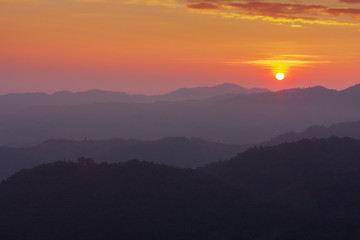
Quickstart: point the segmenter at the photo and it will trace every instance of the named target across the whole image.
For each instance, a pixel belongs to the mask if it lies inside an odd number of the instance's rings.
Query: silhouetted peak
[[[73,94],[73,92],[66,90],[62,90],[64,91],[58,91],[53,94],[54,96],[58,96],[71,95]]]
[[[341,91],[342,93],[351,94],[360,94],[360,84],[358,84],[353,86],[352,86]]]
[[[233,83],[222,83],[224,84],[220,84],[213,87],[216,88],[227,88],[227,89],[231,88],[235,88],[242,89],[246,90],[247,88],[241,86]]]
[[[187,88],[180,88],[165,95],[169,95],[180,94],[186,93],[190,91],[196,91],[209,89],[210,87],[205,86],[203,87]]]
[[[329,89],[322,86],[313,86],[315,87],[303,88],[299,88],[280,90],[282,91],[276,92],[282,95],[286,94],[287,95],[295,95],[293,96],[300,95],[309,95],[307,94],[314,95],[319,95],[336,93],[338,91],[330,89]]]
[[[166,95],[170,97],[180,98],[185,99],[185,98],[194,99],[209,98],[233,94],[247,95],[259,93],[264,92],[269,92],[269,90],[268,89],[256,88],[249,89],[238,85],[233,83],[223,83],[223,84],[212,86],[211,87],[207,86],[191,88],[181,88]]]
[[[115,92],[107,90],[95,89],[89,89],[89,90],[81,92],[78,93],[115,93]]]
[[[112,94],[122,94],[131,95],[124,92],[116,92],[107,90],[95,89],[90,89],[90,90],[79,92],[74,93],[76,94],[93,95],[100,95],[105,94],[103,95]]]
[[[317,91],[326,91],[331,90],[322,86],[315,86],[313,87],[305,88],[305,89]]]

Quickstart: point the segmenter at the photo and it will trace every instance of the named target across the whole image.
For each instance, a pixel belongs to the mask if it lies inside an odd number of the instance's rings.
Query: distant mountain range
[[[245,150],[248,146],[231,145],[205,141],[200,139],[174,138],[166,138],[155,141],[127,140],[117,139],[102,141],[90,141],[50,140],[33,147],[21,148],[16,148],[0,147],[0,180],[5,178],[19,170],[25,168],[33,167],[40,164],[64,160],[70,160],[75,161],[81,157],[90,157],[95,159],[99,162],[123,162],[134,159],[186,168],[193,168],[202,166],[216,161],[228,159]]]
[[[109,164],[105,163],[97,164],[90,159],[83,159],[77,163],[64,161],[41,165],[34,168],[20,171],[0,183],[0,236],[1,240],[20,239],[85,239],[127,239],[146,240],[150,239],[201,240],[218,239],[231,240],[240,239],[244,240],[267,239],[287,240],[291,239],[344,240],[358,239],[360,224],[360,140],[345,138],[330,138],[318,140],[306,140],[269,147],[252,148],[227,161],[217,162],[195,170],[183,169],[133,160],[126,163]]]
[[[13,146],[21,146],[39,143],[49,139],[110,139],[114,138],[135,139],[147,139],[152,140],[170,136],[196,137],[212,141],[238,144],[259,143],[289,131],[299,131],[313,125],[329,125],[341,122],[356,121],[360,119],[359,103],[360,99],[360,84],[342,91],[331,90],[321,87],[317,87],[302,89],[292,89],[275,92],[267,92],[247,95],[241,94],[229,94],[198,100],[176,101],[163,101],[151,103],[105,102],[79,105],[45,106],[36,106],[25,108],[15,113],[0,116],[0,145]]]
[[[266,92],[270,92],[270,90],[263,88],[252,88],[248,89],[235,84],[227,83],[226,83],[212,87],[204,87],[186,88],[182,88],[167,94],[159,96],[154,96],[154,99],[158,98],[163,101],[180,101],[196,99],[204,99],[218,96],[229,95],[235,94],[248,95]]]
[[[257,88],[248,89],[235,84],[226,83],[217,86],[209,87],[183,88],[177,90],[166,94],[149,96],[137,94],[133,95],[123,92],[116,92],[101,90],[92,90],[81,92],[60,91],[53,94],[37,93],[25,93],[0,95],[0,115],[14,113],[25,108],[33,106],[44,106],[75,105],[112,102],[126,102],[149,103],[160,101],[180,101],[187,100],[202,99],[231,94],[242,94],[246,95],[264,92],[269,92],[269,89]]]

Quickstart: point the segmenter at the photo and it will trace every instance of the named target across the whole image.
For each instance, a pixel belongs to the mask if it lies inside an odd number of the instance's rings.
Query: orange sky
[[[360,82],[360,0],[291,1],[281,0],[275,1],[207,0],[84,0],[80,1],[70,0],[0,0],[0,93],[33,91],[52,92],[65,89],[75,91],[91,89],[95,88],[146,94],[163,93],[177,88],[219,84],[225,82],[232,82],[247,87],[266,87],[274,90],[293,87],[305,87],[317,85],[341,89]],[[284,81],[277,81],[274,74],[281,70],[287,75]]]

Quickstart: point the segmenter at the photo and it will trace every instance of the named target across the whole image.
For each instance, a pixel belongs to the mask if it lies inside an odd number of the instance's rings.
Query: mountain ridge
[[[94,139],[129,138],[153,140],[169,136],[197,137],[211,141],[223,142],[235,144],[245,144],[262,142],[290,131],[299,131],[313,125],[329,125],[341,122],[356,121],[360,120],[360,114],[357,103],[360,102],[360,89],[356,95],[353,88],[351,92],[331,90],[321,87],[297,89],[246,95],[231,94],[202,99],[196,99],[184,101],[159,101],[152,103],[114,102],[100,102],[80,105],[36,106],[29,107],[14,114],[0,115],[0,145],[6,145],[19,146],[44,141],[51,138],[72,139],[82,139],[87,138]]]
[[[257,88],[248,89],[235,84],[222,84],[209,87],[183,88],[168,93],[156,95],[131,94],[124,92],[117,92],[108,90],[92,89],[86,91],[74,92],[65,90],[56,92],[51,94],[38,92],[36,93],[13,93],[2,95],[0,95],[0,115],[3,114],[13,113],[26,107],[41,105],[46,105],[50,106],[55,105],[70,105],[89,104],[97,102],[128,102],[151,103],[159,101],[180,101],[187,100],[202,99],[229,94],[252,94],[270,90]]]
[[[292,131],[285,133],[273,138],[266,142],[260,145],[272,145],[285,142],[293,142],[298,141],[302,139],[313,138],[325,138],[333,136],[340,137],[349,137],[357,139],[360,139],[360,121],[352,121],[350,122],[343,122],[327,126],[321,125],[317,125],[311,126],[302,131],[298,132]]]

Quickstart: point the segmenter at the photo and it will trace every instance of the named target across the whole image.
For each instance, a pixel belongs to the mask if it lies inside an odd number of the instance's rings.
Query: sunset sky
[[[0,0],[0,94],[12,92],[53,92],[61,90],[81,91],[95,88],[108,90],[150,94],[164,93],[182,87],[208,86],[229,82],[235,83],[246,87],[264,87],[274,90],[296,87],[306,87],[320,85],[330,88],[341,89],[360,83],[360,0],[324,0],[320,1],[300,0],[261,0],[255,1],[225,0],[49,0]],[[282,72],[286,75],[284,81],[277,81],[275,77],[277,72]]]

